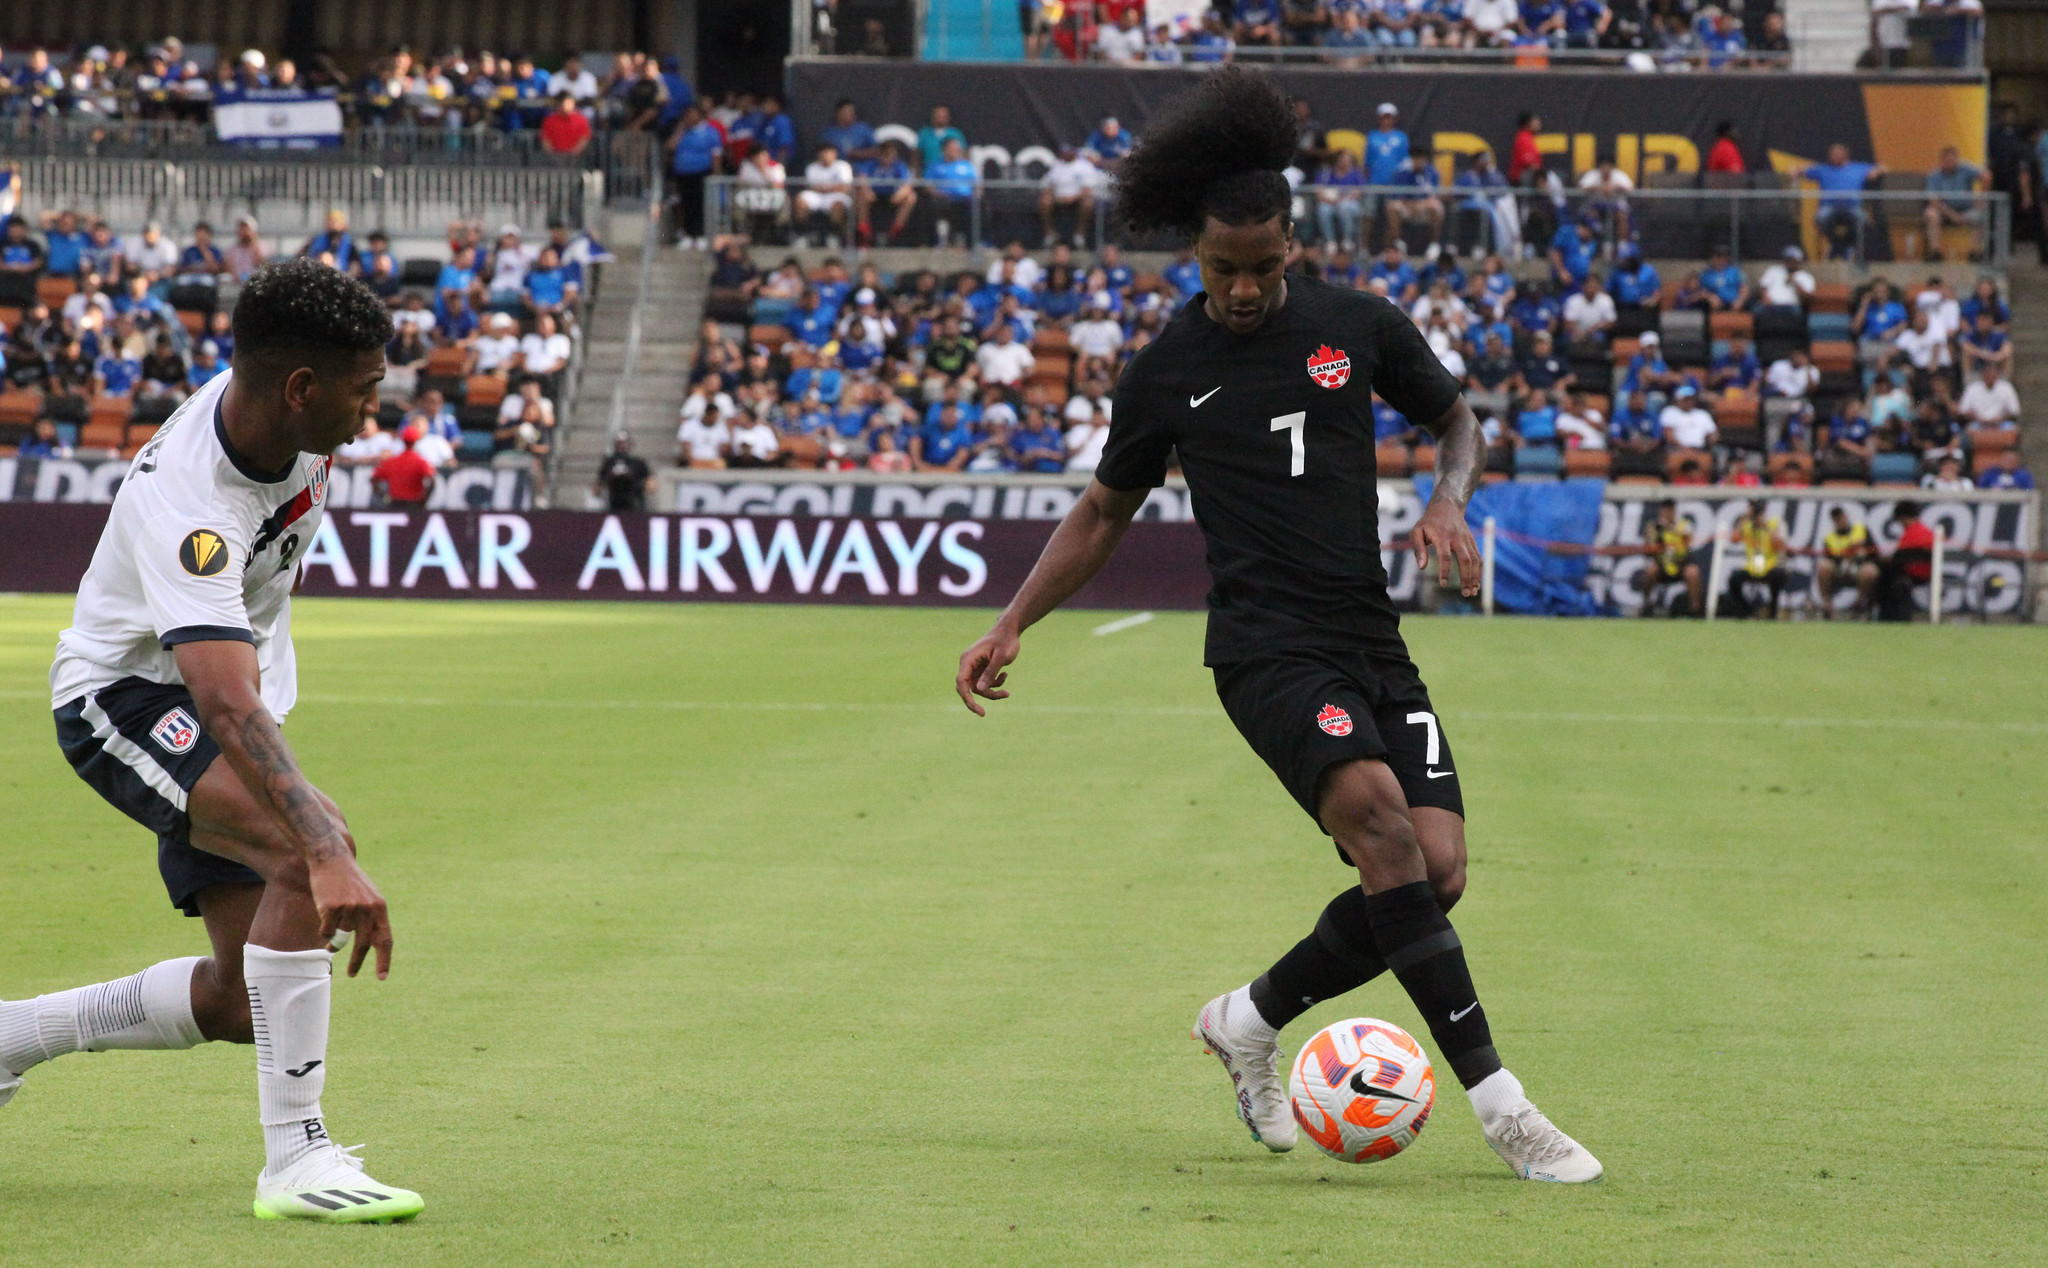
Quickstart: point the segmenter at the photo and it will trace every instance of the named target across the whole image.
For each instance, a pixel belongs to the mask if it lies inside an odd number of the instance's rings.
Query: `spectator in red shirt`
[[[1534,111],[1525,111],[1518,120],[1517,130],[1513,138],[1506,177],[1511,185],[1522,185],[1527,177],[1542,170],[1542,157],[1537,144],[1537,137],[1542,125],[1540,117]]]
[[[1913,586],[1930,580],[1932,569],[1932,553],[1935,542],[1934,529],[1919,519],[1920,505],[1902,500],[1894,508],[1893,519],[1905,521],[1902,532],[1890,555],[1881,562],[1876,590],[1876,602],[1879,620],[1905,622],[1913,618]]]
[[[1717,125],[1715,142],[1709,151],[1706,171],[1741,174],[1747,169],[1737,142],[1733,122],[1723,121]]]
[[[543,144],[550,152],[565,155],[578,155],[591,143],[592,131],[589,121],[577,107],[573,96],[564,93],[557,99],[556,108],[541,122],[540,131]]]
[[[394,506],[423,507],[436,481],[435,467],[417,452],[413,446],[426,434],[423,424],[416,422],[406,426],[400,434],[406,449],[383,460],[373,471],[373,482],[389,504]]]

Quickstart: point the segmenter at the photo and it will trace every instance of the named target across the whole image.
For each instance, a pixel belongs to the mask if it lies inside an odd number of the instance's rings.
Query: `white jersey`
[[[51,676],[53,709],[131,675],[158,684],[183,683],[172,648],[183,642],[230,639],[252,642],[259,660],[261,699],[280,723],[296,702],[295,660],[289,632],[289,600],[298,561],[322,522],[330,458],[300,453],[280,474],[255,471],[228,448],[219,406],[233,374],[221,374],[188,398],[137,455],[120,490],[76,599],[73,625],[61,633]]]

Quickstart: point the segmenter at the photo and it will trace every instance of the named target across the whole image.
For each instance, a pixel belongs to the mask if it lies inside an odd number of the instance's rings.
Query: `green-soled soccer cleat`
[[[353,1154],[361,1145],[344,1148],[326,1144],[275,1177],[259,1176],[253,1211],[258,1219],[299,1219],[336,1223],[391,1223],[409,1220],[421,1213],[425,1204],[419,1194],[375,1181],[363,1172],[363,1162]]]

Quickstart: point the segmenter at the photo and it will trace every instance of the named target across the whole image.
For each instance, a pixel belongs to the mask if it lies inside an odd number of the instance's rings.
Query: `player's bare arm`
[[[1481,557],[1465,517],[1465,508],[1478,487],[1484,470],[1483,446],[1479,424],[1468,403],[1462,398],[1426,428],[1437,440],[1437,478],[1435,490],[1410,536],[1418,569],[1426,567],[1430,547],[1436,547],[1439,584],[1448,584],[1450,559],[1458,563],[1461,590],[1467,597],[1479,593]]]
[[[385,900],[355,860],[355,841],[332,803],[306,779],[280,729],[260,697],[258,659],[252,644],[222,639],[181,644],[176,650],[180,672],[194,699],[202,726],[218,742],[224,759],[251,796],[274,815],[305,862],[324,939],[343,929],[355,934],[348,974],[355,977],[372,947],[377,952],[377,978],[387,978],[393,942]]]
[[[973,697],[995,700],[1007,698],[1006,667],[1018,658],[1021,633],[1070,598],[1106,564],[1150,492],[1143,489],[1121,493],[1093,480],[1054,533],[1020,590],[988,633],[961,654],[955,689],[968,709],[980,717],[987,712]]]

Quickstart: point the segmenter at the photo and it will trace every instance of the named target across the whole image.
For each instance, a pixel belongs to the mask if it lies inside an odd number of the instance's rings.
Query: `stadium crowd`
[[[1661,61],[1713,68],[1788,65],[1790,49],[1783,15],[1771,0],[1745,5],[1694,5],[1681,0],[1387,0],[1219,0],[1195,21],[1148,26],[1143,0],[1113,0],[1076,4],[1043,0],[1023,0],[1021,16],[1028,57],[1088,58],[1132,66],[1223,63],[1242,55],[1309,57],[1344,65],[1360,65],[1384,54],[1405,55],[1411,50],[1503,49],[1521,65],[1541,65],[1549,49],[1600,50],[1653,67]]]
[[[153,222],[134,235],[118,236],[107,223],[65,210],[44,215],[39,226],[11,215],[0,232],[0,456],[69,457],[76,451],[133,454],[183,400],[229,366],[235,344],[229,314],[241,283],[270,256],[254,217],[241,216],[225,244],[202,222],[180,241]],[[555,222],[540,242],[527,242],[517,225],[503,225],[493,238],[474,220],[450,224],[444,255],[399,260],[381,230],[358,236],[339,209],[297,251],[364,279],[391,306],[396,335],[387,349],[383,413],[335,457],[343,464],[378,464],[411,447],[443,473],[464,457],[530,469],[543,500],[556,420],[593,267],[609,257],[594,240]]]
[[[1453,252],[1411,257],[1396,237],[1377,255],[1357,255],[1341,241],[1296,243],[1290,269],[1384,296],[1408,313],[1481,414],[1495,476],[1615,475],[1686,483],[1801,484],[1830,480],[1957,487],[2032,487],[2017,448],[2020,405],[2011,382],[2010,309],[1990,276],[1960,297],[1938,276],[1904,289],[1880,275],[1861,288],[1818,284],[1797,246],[1768,268],[1746,272],[1724,254],[1669,281],[1629,242],[1604,264],[1583,218],[1560,228],[1544,269],[1515,272],[1496,254],[1469,267]],[[678,461],[694,465],[840,465],[887,471],[1085,471],[1093,469],[1110,421],[1110,389],[1127,361],[1200,286],[1199,271],[1185,247],[1160,274],[1138,274],[1112,244],[1085,258],[1063,242],[1036,257],[1014,242],[983,271],[884,273],[871,262],[852,272],[835,258],[808,275],[794,257],[762,271],[744,237],[718,242],[711,308],[690,371]],[[1381,468],[1392,475],[1431,468],[1430,439],[1409,420],[1377,404]]]

